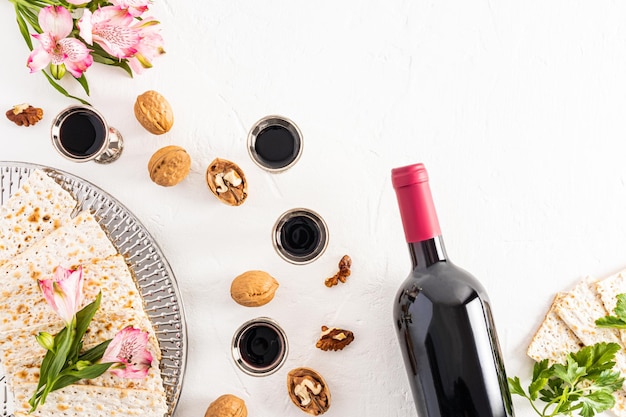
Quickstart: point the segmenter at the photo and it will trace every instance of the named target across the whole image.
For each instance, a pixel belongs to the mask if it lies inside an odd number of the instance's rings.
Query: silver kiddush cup
[[[54,148],[64,157],[75,162],[85,162],[93,160],[98,163],[107,164],[117,160],[122,153],[123,145],[123,139],[118,130],[108,125],[102,114],[92,107],[84,105],[73,105],[62,110],[54,119],[51,130],[51,137]]]

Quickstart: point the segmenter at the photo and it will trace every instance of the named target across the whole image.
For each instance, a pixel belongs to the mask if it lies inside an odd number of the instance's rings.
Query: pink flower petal
[[[50,54],[41,46],[34,48],[29,57],[27,63],[27,67],[29,68],[31,73],[42,70],[50,63]]]
[[[65,7],[59,6],[49,6],[42,9],[39,13],[38,18],[39,24],[43,32],[51,34],[54,38],[59,39],[67,37],[71,32],[73,28],[73,20],[69,11]]]
[[[83,283],[82,266],[74,271],[58,266],[55,271],[54,279],[40,280],[38,282],[46,301],[57,314],[63,319],[66,324],[71,322],[80,307],[83,297],[82,293]]]
[[[93,44],[92,29],[93,31],[92,16],[91,10],[85,9],[83,15],[80,19],[77,24],[79,29],[79,35],[87,44],[91,45]]]
[[[147,375],[152,363],[153,358],[150,352],[146,348],[148,341],[149,334],[129,325],[118,333],[109,344],[101,360],[102,363],[116,363],[110,370],[114,375],[125,378],[143,378]]]
[[[137,17],[141,16],[145,11],[147,11],[149,6],[151,2],[150,0],[111,0],[111,3],[123,9],[128,11],[132,16]]]

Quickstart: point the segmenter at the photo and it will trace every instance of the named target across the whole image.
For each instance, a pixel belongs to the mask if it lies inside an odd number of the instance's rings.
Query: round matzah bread
[[[26,182],[0,207],[0,265],[4,264],[14,256],[24,251],[49,233],[68,221],[72,212],[77,204],[76,200],[58,184],[41,170],[33,170]]]

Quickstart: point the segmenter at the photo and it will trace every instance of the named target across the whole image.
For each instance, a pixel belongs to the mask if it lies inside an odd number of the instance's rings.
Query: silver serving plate
[[[132,213],[111,195],[85,180],[63,171],[39,165],[27,163],[0,161],[0,204],[4,203],[14,192],[18,190],[34,169],[41,169],[56,180],[61,186],[72,194],[78,202],[76,212],[89,209],[108,235],[114,246],[125,258],[132,271],[143,298],[146,311],[155,329],[162,355],[161,372],[167,398],[168,412],[164,417],[171,417],[174,413],[181,393],[187,357],[187,332],[184,312],[180,293],[173,272],[158,245],[146,229]],[[0,416],[10,416],[11,400],[5,376],[0,374],[0,396],[3,406]]]

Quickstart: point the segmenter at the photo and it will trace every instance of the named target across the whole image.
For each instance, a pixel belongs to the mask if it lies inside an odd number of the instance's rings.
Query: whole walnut
[[[148,169],[150,177],[156,184],[166,187],[174,186],[183,180],[189,174],[191,163],[191,159],[187,152],[182,147],[171,145],[160,149],[153,154],[148,164]]]
[[[156,135],[160,135],[166,133],[172,128],[174,121],[174,116],[172,108],[168,101],[159,93],[153,90],[149,90],[138,96],[134,106],[134,113],[139,123],[148,131]]]
[[[247,409],[244,401],[238,397],[231,394],[226,394],[219,397],[209,405],[205,413],[205,417],[247,417]]]

